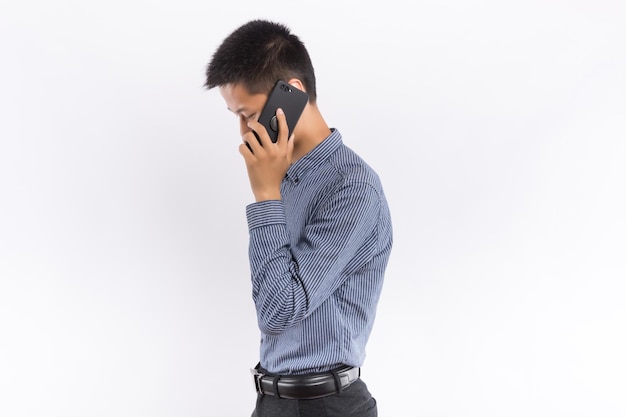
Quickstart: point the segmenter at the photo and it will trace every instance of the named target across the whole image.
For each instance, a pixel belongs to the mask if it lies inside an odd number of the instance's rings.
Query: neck
[[[294,131],[295,142],[292,157],[292,162],[295,162],[308,153],[330,135],[331,131],[318,109],[315,105],[309,105],[307,111],[302,115],[298,125],[297,132]]]

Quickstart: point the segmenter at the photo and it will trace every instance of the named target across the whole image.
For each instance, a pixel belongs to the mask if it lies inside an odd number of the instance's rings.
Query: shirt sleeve
[[[249,254],[252,278],[253,295],[260,328],[265,334],[277,334],[304,319],[325,301],[354,272],[370,261],[377,248],[377,229],[381,207],[381,196],[372,185],[365,183],[353,183],[344,185],[329,195],[327,199],[316,208],[305,226],[304,238],[290,245],[283,201],[277,200],[266,201],[251,204],[246,208],[250,235]]]

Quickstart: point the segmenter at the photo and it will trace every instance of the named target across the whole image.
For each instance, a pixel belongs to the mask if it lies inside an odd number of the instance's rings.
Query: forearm
[[[251,204],[247,209],[250,237],[249,257],[252,276],[253,294],[261,330],[269,334],[278,333],[308,316],[311,312],[328,299],[346,278],[370,258],[373,250],[371,243],[375,236],[372,232],[378,215],[378,200],[372,197],[370,187],[350,188],[351,198],[345,199],[339,194],[327,211],[322,208],[306,225],[306,238],[291,242],[282,201],[274,201]]]

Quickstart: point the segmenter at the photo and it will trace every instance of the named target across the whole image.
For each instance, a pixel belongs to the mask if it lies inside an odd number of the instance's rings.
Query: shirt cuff
[[[265,200],[267,201],[256,202],[246,206],[246,213],[249,229],[251,230],[258,227],[275,224],[286,224],[286,219],[283,200]]]

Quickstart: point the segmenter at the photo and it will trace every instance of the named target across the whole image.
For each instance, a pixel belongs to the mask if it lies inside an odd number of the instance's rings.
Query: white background
[[[624,1],[472,1],[456,0],[407,2],[153,1],[1,1],[0,23],[0,416],[61,416],[152,417],[249,416],[255,397],[248,369],[257,362],[258,335],[249,286],[245,205],[253,200],[238,147],[238,122],[227,110],[217,90],[204,91],[204,69],[217,45],[235,28],[253,18],[267,18],[287,23],[309,48],[317,72],[320,107],[329,124],[341,130],[345,143],[363,156],[381,175],[394,218],[395,244],[363,373],[383,416],[626,416],[625,162],[626,158],[626,7]]]

